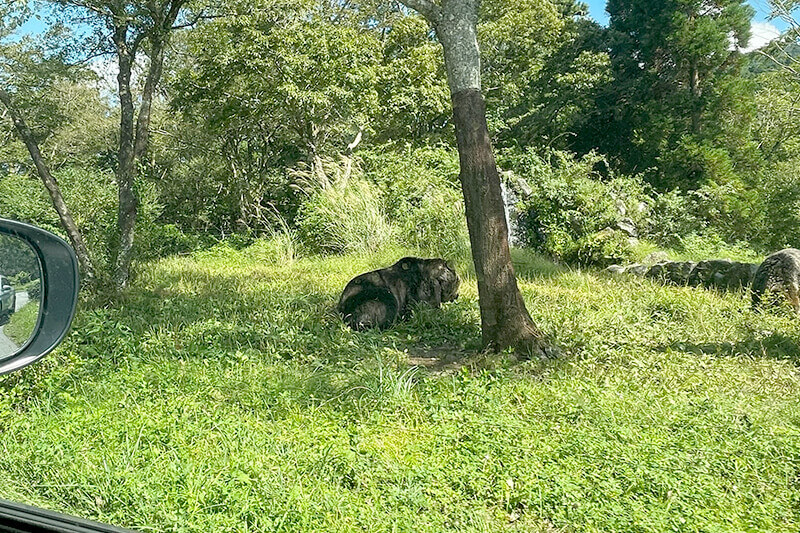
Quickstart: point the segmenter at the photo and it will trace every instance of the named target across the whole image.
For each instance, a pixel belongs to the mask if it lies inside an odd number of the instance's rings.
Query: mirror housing
[[[42,358],[56,347],[66,336],[75,313],[79,288],[79,275],[77,258],[71,247],[61,238],[51,233],[28,224],[0,218],[0,233],[17,237],[27,242],[38,257],[41,275],[41,298],[39,320],[28,342],[13,354],[0,358],[0,375],[23,368]]]

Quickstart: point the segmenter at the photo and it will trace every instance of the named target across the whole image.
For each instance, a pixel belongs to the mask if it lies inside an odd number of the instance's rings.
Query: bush
[[[470,246],[462,195],[458,179],[459,165],[457,152],[450,147],[414,147],[408,146],[396,147],[389,145],[380,150],[364,154],[365,174],[370,181],[376,184],[383,193],[384,203],[389,219],[398,229],[398,239],[401,245],[420,250],[423,254],[442,257],[462,263],[470,259]]]
[[[616,227],[624,220],[639,229],[645,224],[649,206],[643,183],[637,178],[618,176],[603,177],[597,168],[608,168],[605,158],[591,153],[578,160],[567,152],[551,151],[543,157],[530,151],[511,161],[517,174],[528,183],[532,191],[519,205],[518,236],[524,245],[562,260],[582,264],[605,264],[611,261],[621,261],[634,257],[633,240]]]
[[[442,257],[462,264],[470,259],[471,251],[463,200],[460,193],[449,189],[434,191],[422,200],[419,206],[410,210],[399,220],[400,228],[400,240],[403,245],[417,249],[426,255]]]
[[[55,173],[65,200],[93,258],[101,268],[110,268],[110,256],[116,233],[117,219],[118,194],[114,176],[110,172],[93,169],[63,168]],[[0,179],[0,186],[4,191],[0,201],[0,216],[6,217],[30,223],[65,237],[57,215],[45,190],[38,178],[22,175],[10,174]],[[168,241],[178,236],[169,228],[163,230],[155,222],[161,211],[156,188],[152,183],[141,180],[136,184],[139,198],[139,207],[135,244],[137,253],[143,252],[144,258],[154,257],[159,246],[169,248]],[[161,245],[155,244],[160,239]]]
[[[702,231],[708,226],[707,222],[698,216],[694,198],[676,189],[662,194],[655,195],[651,202],[650,215],[647,219],[644,229],[644,236],[666,247],[680,247],[682,237]]]
[[[629,235],[617,230],[608,229],[581,238],[564,258],[565,262],[582,265],[589,265],[605,267],[611,265],[631,262],[637,254],[634,243]]]
[[[456,152],[443,148],[389,147],[385,150],[365,153],[363,161],[344,158],[338,161],[325,160],[313,170],[297,169],[291,172],[295,177],[296,187],[309,195],[300,208],[297,219],[297,239],[303,247],[315,253],[373,252],[391,243],[418,250],[421,254],[448,258],[460,263],[471,257],[462,196],[458,182],[458,161]]]
[[[41,297],[41,279],[35,279],[22,288],[27,291],[30,299],[37,300]]]
[[[800,160],[794,159],[774,166],[764,173],[759,188],[763,196],[764,214],[764,228],[759,236],[758,241],[764,251],[773,251],[787,247],[800,247]]]
[[[136,241],[137,259],[142,260],[149,260],[172,255],[189,253],[200,248],[203,244],[200,236],[183,233],[175,224],[167,224],[163,225],[151,223],[146,226],[138,229]]]

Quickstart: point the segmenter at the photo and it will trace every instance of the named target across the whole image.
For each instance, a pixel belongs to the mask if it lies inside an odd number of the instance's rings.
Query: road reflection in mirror
[[[37,255],[27,242],[15,236],[0,234],[0,359],[11,356],[20,350],[29,340],[37,326],[41,299],[41,274]]]

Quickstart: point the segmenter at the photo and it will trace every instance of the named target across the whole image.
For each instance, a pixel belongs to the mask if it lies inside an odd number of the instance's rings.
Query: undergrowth
[[[146,266],[124,302],[115,307],[83,308],[67,341],[55,353],[24,371],[3,378],[0,400],[0,496],[144,531],[669,531],[797,531],[800,519],[800,323],[787,311],[752,314],[742,293],[723,294],[694,288],[663,287],[641,279],[618,280],[561,268],[520,250],[513,253],[522,291],[534,320],[562,346],[563,356],[555,361],[517,363],[513,357],[479,355],[479,319],[474,278],[466,279],[459,300],[438,311],[420,307],[409,321],[385,332],[354,333],[333,313],[339,291],[354,274],[389,264],[405,253],[389,249],[375,255],[270,259],[271,248],[263,244],[242,250],[220,247],[188,257],[164,259]]]

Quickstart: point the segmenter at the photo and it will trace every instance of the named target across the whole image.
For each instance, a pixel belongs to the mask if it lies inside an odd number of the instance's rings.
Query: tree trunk
[[[37,170],[38,175],[47,189],[62,226],[67,234],[75,252],[82,270],[83,278],[86,282],[91,283],[95,280],[96,272],[83,238],[64,200],[58,185],[42,155],[32,132],[28,127],[21,114],[12,103],[10,95],[4,90],[0,88],[0,100],[8,110],[18,134],[26,146]]]
[[[126,25],[116,29],[114,40],[116,45],[119,66],[118,81],[118,92],[121,110],[120,116],[118,166],[116,174],[118,189],[118,240],[115,253],[112,278],[115,290],[121,290],[127,286],[133,249],[135,223],[138,209],[138,198],[135,191],[136,166],[134,147],[134,107],[131,89],[131,72],[134,59],[126,40],[128,30]]]
[[[136,219],[138,212],[139,200],[135,190],[135,180],[137,173],[137,164],[143,161],[147,154],[151,113],[154,94],[163,69],[164,48],[166,35],[154,35],[150,37],[151,43],[150,64],[142,93],[138,116],[134,125],[134,107],[131,89],[131,70],[133,65],[136,47],[129,47],[125,39],[127,29],[119,28],[115,37],[119,62],[118,87],[121,109],[119,159],[117,174],[119,193],[119,203],[118,220],[119,238],[113,276],[114,285],[117,290],[123,290],[128,283],[133,252]]]
[[[702,112],[701,101],[702,91],[700,85],[700,78],[699,71],[694,61],[690,63],[689,82],[691,97],[691,123],[692,133],[699,134],[701,127],[701,116]]]
[[[477,279],[481,317],[482,342],[485,348],[496,350],[512,347],[527,356],[548,356],[553,353],[542,332],[536,327],[527,310],[517,284],[510,254],[507,225],[499,175],[493,153],[487,125],[485,102],[481,94],[480,55],[477,37],[477,25],[479,0],[443,0],[441,7],[428,0],[404,0],[405,4],[421,12],[431,23],[443,47],[449,87],[451,92],[460,163],[460,175],[473,258]]]
[[[531,319],[517,285],[508,242],[508,229],[502,197],[499,174],[493,154],[486,120],[484,100],[479,90],[469,89],[453,94],[454,119],[460,160],[460,179],[465,200],[466,213],[473,258],[477,277],[483,346],[497,350],[513,347],[527,355],[549,355],[549,350],[544,336]]]

